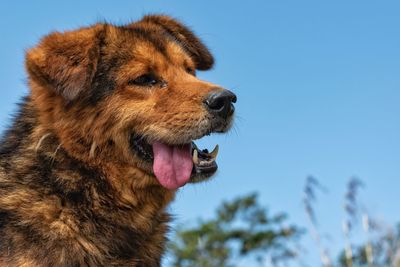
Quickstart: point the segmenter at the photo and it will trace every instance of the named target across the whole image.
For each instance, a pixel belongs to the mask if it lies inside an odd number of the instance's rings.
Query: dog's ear
[[[147,15],[142,20],[143,22],[153,24],[158,26],[165,30],[169,34],[184,47],[191,56],[196,64],[196,68],[200,70],[208,70],[213,66],[214,62],[213,56],[211,54],[208,49],[194,33],[188,28],[178,21],[168,16],[162,15]]]
[[[85,28],[74,31],[70,31],[62,33],[56,32],[49,35],[43,38],[39,45],[29,50],[26,55],[26,67],[31,79],[56,91],[56,93],[64,97],[67,101],[71,101],[77,98],[81,92],[87,90],[90,85],[96,69],[100,53],[100,44],[104,27],[100,24],[91,27]]]

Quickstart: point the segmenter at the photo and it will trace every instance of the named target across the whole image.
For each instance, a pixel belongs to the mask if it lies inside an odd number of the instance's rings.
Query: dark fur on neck
[[[0,146],[0,266],[159,266],[166,239],[165,238],[169,217],[164,210],[166,205],[173,197],[172,193],[167,195],[161,187],[151,186],[137,190],[133,187],[122,189],[116,182],[121,177],[116,176],[129,174],[119,171],[111,171],[107,164],[94,166],[88,164],[70,156],[58,139],[51,131],[45,135],[37,134],[43,132],[37,118],[37,112],[33,106],[30,98],[25,98],[11,128],[5,133]],[[132,177],[124,177],[123,181],[136,178]]]

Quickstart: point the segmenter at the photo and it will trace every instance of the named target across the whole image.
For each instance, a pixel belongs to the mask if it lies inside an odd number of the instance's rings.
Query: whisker
[[[95,141],[93,141],[93,142],[90,149],[89,156],[90,158],[94,158],[95,154],[95,151],[97,147],[97,145]]]
[[[39,140],[35,148],[35,152],[37,153],[42,143],[47,137],[51,135],[51,133],[46,133],[48,134],[43,135]]]
[[[56,155],[58,151],[61,147],[61,142],[57,147],[53,154],[51,155],[52,161],[51,159],[51,164],[52,166],[55,160],[56,156]]]

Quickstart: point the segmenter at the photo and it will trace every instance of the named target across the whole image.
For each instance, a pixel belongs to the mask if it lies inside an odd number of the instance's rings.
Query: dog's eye
[[[152,86],[158,83],[158,81],[156,77],[154,75],[150,74],[144,74],[134,79],[129,81],[128,83],[131,85],[142,86]]]

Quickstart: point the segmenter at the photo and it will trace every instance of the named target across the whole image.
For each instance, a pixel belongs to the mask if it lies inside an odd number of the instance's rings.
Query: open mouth
[[[132,133],[130,141],[131,150],[138,156],[144,160],[152,164],[152,168],[155,176],[162,186],[169,189],[176,189],[190,182],[191,183],[199,182],[207,179],[213,175],[217,170],[216,158],[218,154],[218,144],[211,153],[207,149],[201,150],[199,149],[194,142],[178,145],[170,145],[157,141],[150,144],[141,136]]]

